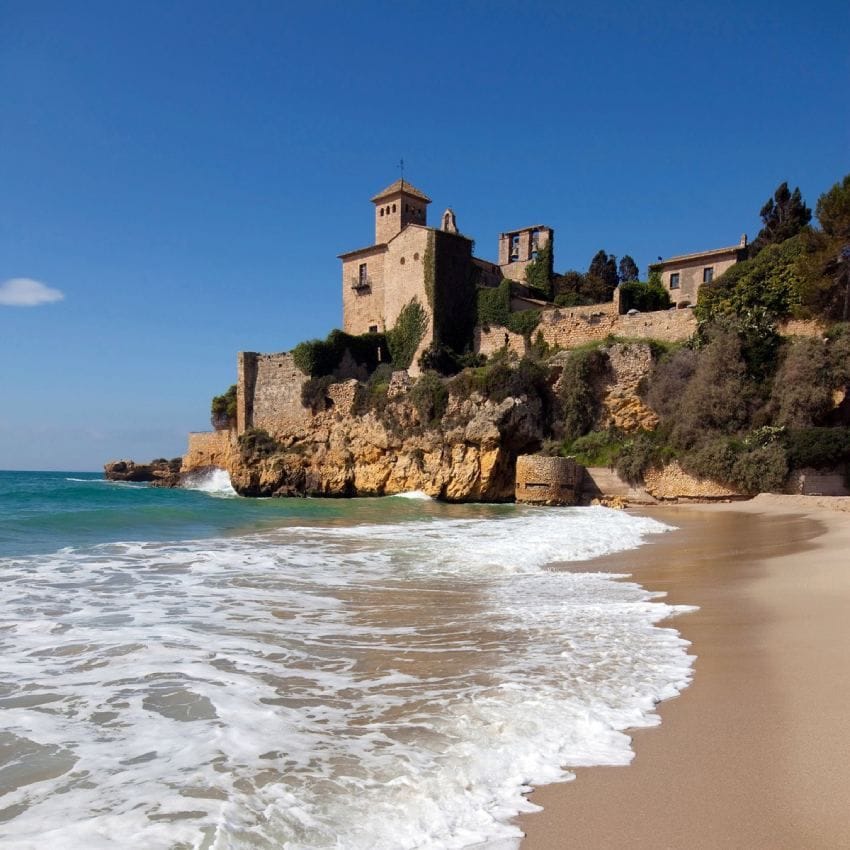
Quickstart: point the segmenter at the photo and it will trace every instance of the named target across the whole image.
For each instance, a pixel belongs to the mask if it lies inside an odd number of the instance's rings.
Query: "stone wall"
[[[646,491],[657,500],[725,500],[749,497],[747,495],[708,479],[698,478],[684,471],[677,462],[674,461],[661,469],[650,469],[644,475]]]
[[[821,338],[825,336],[826,328],[822,322],[814,319],[788,319],[778,324],[778,332],[783,336],[789,336]]]
[[[849,496],[850,492],[845,475],[840,471],[826,471],[807,468],[792,471],[784,491],[789,494],[828,496]]]
[[[673,309],[643,313],[620,315],[616,303],[610,302],[601,304],[570,308],[559,308],[543,311],[538,329],[547,343],[569,349],[588,343],[603,340],[610,335],[634,338],[651,338],[670,342],[683,341],[689,338],[697,328],[692,309]]]
[[[644,487],[630,484],[615,471],[606,467],[585,467],[582,491],[582,501],[586,503],[594,499],[599,499],[615,497],[631,504],[654,504],[657,500],[652,496],[648,494]]]
[[[383,245],[378,245],[342,257],[343,331],[355,335],[368,333],[370,328],[377,327],[378,331],[383,331],[385,327],[385,287],[384,283],[387,247]],[[360,267],[366,265],[367,286],[360,286]]]
[[[577,505],[580,498],[584,468],[571,458],[551,457],[540,455],[521,455],[517,459],[516,470],[515,498],[518,503],[553,505]]]
[[[524,357],[530,347],[524,336],[509,331],[503,327],[494,325],[486,328],[476,327],[474,334],[474,351],[489,356],[503,349],[507,341],[508,349],[519,357]]]
[[[331,384],[328,388],[327,392],[327,396],[330,401],[332,406],[338,413],[345,414],[350,414],[354,407],[358,382],[355,380],[349,380],[344,382]]]
[[[186,472],[202,468],[213,467],[228,469],[231,461],[231,456],[234,449],[235,432],[226,430],[203,432],[190,432],[188,440],[188,448],[181,467],[181,472]]]
[[[248,428],[258,428],[266,430],[271,434],[278,433],[309,420],[310,412],[301,404],[301,388],[308,379],[295,365],[291,353],[259,354],[252,352],[240,352],[238,362],[237,403],[237,432],[241,433]]]

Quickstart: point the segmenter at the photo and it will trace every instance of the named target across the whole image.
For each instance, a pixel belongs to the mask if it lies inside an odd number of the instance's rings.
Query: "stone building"
[[[383,332],[393,327],[404,307],[415,299],[427,311],[429,325],[419,351],[435,340],[461,350],[471,343],[474,320],[475,288],[497,286],[504,277],[522,282],[526,268],[543,246],[553,239],[553,229],[542,226],[501,234],[499,242],[499,263],[473,256],[473,241],[459,231],[454,211],[448,208],[441,217],[439,229],[428,226],[428,206],[432,201],[425,193],[403,180],[398,180],[373,197],[375,228],[374,244],[342,254],[343,330],[351,334]]]
[[[553,243],[554,231],[545,225],[536,225],[525,228],[500,234],[499,239],[498,258],[499,266],[503,276],[511,280],[525,281],[525,271],[528,265],[536,260],[539,252],[548,244]]]
[[[745,233],[737,245],[689,254],[670,257],[650,266],[648,271],[660,273],[663,286],[668,290],[672,302],[688,301],[692,304],[696,304],[699,288],[717,278],[730,267],[746,257],[747,237]]]

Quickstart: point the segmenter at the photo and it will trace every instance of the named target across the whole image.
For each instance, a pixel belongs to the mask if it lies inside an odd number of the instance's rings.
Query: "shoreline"
[[[749,502],[641,507],[637,512],[677,526],[677,532],[652,538],[645,546],[592,562],[595,570],[624,573],[650,591],[664,591],[670,604],[698,605],[700,610],[666,621],[691,643],[690,653],[696,655],[693,681],[678,697],[658,704],[661,726],[631,731],[635,757],[628,767],[575,768],[576,780],[535,789],[528,798],[544,809],[516,819],[525,834],[520,850],[559,850],[563,848],[744,848],[769,850],[844,847],[850,834],[850,748],[846,715],[850,691],[850,512],[829,509],[839,502],[815,497],[761,496]]]

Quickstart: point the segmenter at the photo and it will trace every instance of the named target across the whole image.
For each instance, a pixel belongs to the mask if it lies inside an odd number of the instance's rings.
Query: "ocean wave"
[[[597,509],[521,510],[485,519],[429,518],[381,525],[301,525],[243,537],[164,543],[115,543],[4,562],[0,615],[8,626],[0,637],[3,739],[17,766],[3,805],[18,813],[0,826],[3,848],[163,848],[176,846],[376,850],[516,846],[520,833],[510,818],[532,808],[522,793],[531,785],[570,779],[569,766],[628,763],[632,756],[627,728],[657,724],[654,705],[685,687],[691,674],[686,642],[662,620],[681,611],[632,582],[601,573],[550,570],[545,565],[632,547],[669,527],[644,518]]]
[[[232,485],[229,473],[223,469],[216,468],[197,473],[190,473],[184,477],[181,484],[182,488],[206,493],[213,496],[224,497],[234,497],[238,495]]]

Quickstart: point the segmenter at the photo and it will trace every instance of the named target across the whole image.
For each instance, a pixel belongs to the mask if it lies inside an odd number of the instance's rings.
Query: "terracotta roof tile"
[[[382,199],[391,195],[403,192],[411,197],[415,197],[427,203],[431,202],[430,198],[410,183],[399,179],[371,198],[371,202],[377,202]]]

